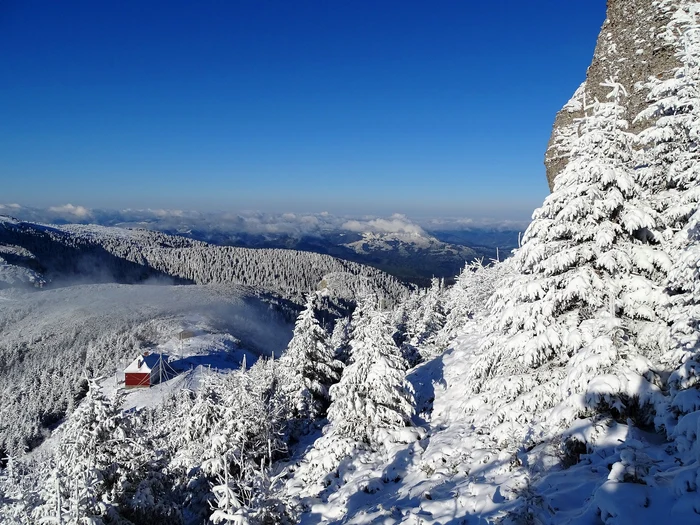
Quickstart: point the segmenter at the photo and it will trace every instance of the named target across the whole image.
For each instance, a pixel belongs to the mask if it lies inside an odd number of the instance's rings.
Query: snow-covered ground
[[[114,376],[105,379],[102,384],[103,390],[107,396],[112,397],[118,391],[124,395],[122,409],[127,412],[149,406],[155,406],[167,396],[183,388],[196,390],[204,376],[215,373],[224,373],[241,367],[244,362],[248,367],[258,359],[259,354],[240,347],[240,341],[228,333],[210,333],[206,319],[191,316],[183,325],[183,329],[194,332],[195,336],[181,341],[175,332],[172,337],[149,351],[161,355],[165,363],[161,382],[153,385],[149,388],[125,388],[124,379],[124,370],[130,359],[125,359],[115,371]]]
[[[0,288],[7,286],[17,286],[21,285],[38,286],[42,286],[46,283],[41,275],[31,269],[11,264],[1,256],[5,254],[15,255],[10,251],[13,247],[4,245],[0,245]],[[17,248],[17,253],[24,257],[24,253]]]
[[[568,464],[558,443],[546,443],[530,450],[505,448],[489,435],[476,433],[474,427],[466,421],[464,406],[470,401],[464,384],[467,371],[480,356],[480,322],[471,322],[445,354],[418,366],[407,376],[415,389],[417,412],[413,420],[423,438],[409,443],[388,443],[378,451],[356,450],[335,469],[315,483],[309,481],[317,467],[309,464],[309,455],[296,458],[284,492],[304,510],[300,523],[307,525],[322,523],[334,524],[431,525],[484,524],[507,518],[514,522],[548,524],[570,523],[582,525],[596,523],[640,523],[700,523],[700,498],[694,490],[696,468],[680,466],[662,435],[617,422],[598,423],[588,419],[581,419],[561,437],[577,437],[582,442],[595,442],[595,448],[581,451],[578,463]],[[626,465],[641,479],[635,483],[621,483]]]
[[[422,431],[423,439],[407,443],[394,443],[377,452],[361,451],[342,462],[338,470],[338,479],[325,490],[322,485],[299,483],[300,479],[309,473],[304,462],[288,483],[288,492],[309,510],[302,517],[302,524],[324,523],[385,524],[411,523],[432,524],[460,523],[457,518],[470,516],[493,517],[511,508],[513,504],[506,496],[525,485],[524,475],[510,470],[510,456],[497,453],[490,445],[488,437],[472,435],[468,426],[462,421],[460,408],[464,402],[463,377],[477,353],[481,339],[477,323],[472,323],[469,331],[458,338],[454,348],[437,358],[420,365],[407,376],[414,388],[417,410],[414,422]]]
[[[43,279],[37,273],[25,268],[9,264],[0,257],[0,284],[4,283],[9,286],[16,286],[20,284],[35,285],[39,285],[43,283]]]
[[[291,336],[291,328],[283,318],[243,287],[227,285],[186,286],[101,284],[68,286],[61,288],[28,291],[17,289],[0,290],[0,359],[6,364],[0,367],[0,393],[4,397],[0,413],[0,440],[13,450],[36,447],[72,408],[75,400],[80,395],[81,383],[86,377],[107,376],[106,384],[122,381],[117,375],[142,352],[160,349],[173,358],[172,366],[183,372],[199,367],[229,369],[239,366],[246,350],[251,363],[257,355],[281,354]],[[193,329],[195,337],[178,345],[177,334],[185,328]],[[167,384],[154,390],[155,395],[165,395],[159,390],[171,387]]]
[[[97,338],[112,329],[118,329],[129,324],[153,321],[153,336],[159,342],[186,326],[234,334],[239,339],[247,344],[254,344],[267,353],[283,351],[292,331],[279,319],[270,314],[270,309],[244,287],[233,285],[177,286],[159,285],[95,284],[91,285],[77,285],[33,292],[8,289],[0,291],[0,297],[7,306],[0,306],[0,321],[6,325],[7,334],[5,342],[44,341],[48,344],[52,338],[61,337],[76,330],[88,338]]]

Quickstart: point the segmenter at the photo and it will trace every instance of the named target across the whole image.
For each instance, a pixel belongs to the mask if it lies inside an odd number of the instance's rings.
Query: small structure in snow
[[[192,338],[196,335],[195,334],[194,332],[190,330],[182,330],[182,331],[178,333],[178,339],[181,340]]]
[[[158,383],[161,379],[166,377],[164,357],[162,354],[150,353],[147,352],[136,358],[125,370],[125,387],[130,388],[143,387],[147,388]]]

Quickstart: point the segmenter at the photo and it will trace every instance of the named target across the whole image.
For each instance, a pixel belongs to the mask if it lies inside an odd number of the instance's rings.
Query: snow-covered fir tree
[[[295,400],[296,409],[301,417],[315,418],[324,414],[329,402],[329,388],[339,380],[343,365],[335,356],[335,350],[331,345],[329,335],[321,326],[315,316],[316,293],[311,293],[303,310],[297,319],[293,336],[284,354],[280,360],[280,365],[287,371],[291,390],[288,394]]]
[[[623,86],[610,80],[608,100],[593,102],[580,122],[580,136],[574,144],[568,165],[556,180],[554,191],[535,213],[516,261],[521,273],[506,281],[491,300],[495,331],[487,343],[488,352],[471,373],[470,383],[474,393],[486,392],[495,402],[495,412],[480,423],[492,428],[498,427],[504,439],[524,439],[526,428],[536,416],[552,431],[560,428],[581,413],[605,406],[622,414],[633,398],[644,404],[657,400],[657,380],[648,357],[659,356],[669,341],[663,314],[664,295],[660,282],[671,263],[665,253],[655,247],[657,219],[634,172],[634,138],[629,132],[619,100],[626,95]]]
[[[391,321],[396,330],[394,334],[394,340],[401,349],[403,357],[411,367],[424,360],[435,356],[440,350],[437,345],[437,336],[445,322],[445,287],[443,279],[432,278],[430,288],[414,290],[405,301],[396,307],[391,314]]]
[[[700,380],[700,367],[698,372],[699,377],[695,378],[696,362],[688,363],[689,358],[699,359],[700,355],[700,211],[696,211],[686,227],[678,237],[687,238],[687,243],[669,273],[668,282],[669,291],[671,295],[670,300],[673,346],[673,356],[669,361],[682,363],[683,373],[679,369],[676,373],[679,379],[684,376],[683,385],[687,387]]]
[[[336,359],[342,363],[347,364],[349,360],[349,354],[350,350],[349,345],[350,339],[351,321],[351,317],[344,317],[336,320],[330,340],[331,346],[334,350]]]
[[[435,347],[437,334],[441,330],[445,323],[444,298],[444,280],[433,278],[431,281],[431,285],[422,297],[420,306],[411,325],[411,330],[412,334],[408,343],[414,347],[418,348],[424,358],[434,355],[437,350]]]
[[[664,228],[664,246],[673,262],[666,281],[671,339],[669,349],[660,362],[671,371],[667,387],[670,394],[668,413],[661,409],[656,421],[673,437],[677,427],[686,428],[688,419],[683,416],[698,409],[695,370],[698,364],[699,338],[700,293],[698,288],[700,252],[700,234],[698,230],[700,194],[700,9],[692,3],[677,8],[666,31],[667,37],[674,45],[679,64],[668,79],[650,78],[645,88],[649,90],[649,106],[639,113],[638,119],[652,124],[639,135],[640,144],[644,147],[642,172],[648,189],[659,212]],[[689,439],[681,430],[676,441],[682,452],[692,450],[696,437]]]
[[[676,447],[681,454],[689,454],[691,459],[700,461],[700,411],[700,327],[700,211],[696,211],[685,228],[675,236],[676,241],[684,247],[680,250],[668,277],[669,304],[671,328],[671,348],[663,361],[674,368],[668,380],[668,390],[670,395],[668,411],[657,418],[657,423],[663,425],[670,437],[674,438]]]
[[[90,380],[88,393],[64,427],[53,461],[42,495],[46,503],[36,509],[32,516],[36,519],[60,519],[64,523],[99,523],[104,519],[112,518],[118,513],[115,509],[116,500],[123,496],[121,484],[136,471],[133,458],[143,452],[127,434],[127,425],[121,418],[118,401],[110,401],[104,396],[98,380]]]
[[[697,19],[698,12],[689,6],[687,11],[683,9],[677,10],[667,31],[675,44],[679,65],[668,79],[651,78],[644,87],[649,90],[649,105],[638,114],[637,120],[652,124],[639,134],[638,141],[643,148],[641,173],[652,202],[661,214],[666,231],[665,239],[669,240],[675,232],[680,231],[697,208],[700,197],[700,97],[700,23]]]
[[[379,445],[387,431],[404,427],[411,424],[411,417],[414,411],[412,389],[405,379],[406,364],[392,337],[393,328],[386,312],[379,310],[375,296],[365,296],[353,314],[353,327],[351,343],[351,364],[346,367],[339,383],[331,388],[331,404],[328,410],[328,418],[332,432],[339,436],[349,438],[375,446]]]
[[[201,466],[202,473],[211,481],[214,511],[211,518],[215,523],[243,523],[247,524],[282,523],[286,519],[284,505],[275,499],[272,493],[269,471],[273,461],[287,454],[288,435],[285,430],[287,419],[291,418],[290,406],[281,387],[278,370],[279,364],[271,360],[260,360],[248,372],[240,371],[226,375],[219,390],[221,397],[221,417],[216,421],[210,436],[209,449]]]
[[[477,315],[483,313],[487,310],[487,302],[503,278],[512,271],[513,259],[509,258],[502,262],[492,261],[490,265],[484,265],[483,260],[475,260],[466,264],[453,286],[446,291],[444,302],[444,308],[446,312],[444,325],[440,330],[436,338],[436,345],[440,348],[446,348],[464,326]]]
[[[415,339],[417,331],[417,323],[421,316],[421,305],[426,293],[426,289],[420,288],[411,292],[405,301],[401,303],[392,311],[391,318],[391,322],[395,329],[393,336],[394,341],[401,350],[402,355],[408,366],[414,366],[420,362],[422,358],[417,347],[410,343]]]
[[[393,324],[402,334],[402,340],[409,341],[416,338],[418,329],[418,324],[422,316],[422,305],[428,289],[420,288],[411,292],[406,300],[394,311],[393,318]]]

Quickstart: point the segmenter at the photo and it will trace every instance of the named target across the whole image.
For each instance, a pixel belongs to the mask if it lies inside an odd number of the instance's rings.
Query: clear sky
[[[344,213],[405,213],[411,215],[528,216],[548,192],[542,161],[554,116],[584,78],[605,13],[605,0],[468,1],[270,0],[187,1],[113,0],[60,1],[6,0],[0,3],[0,201],[40,206],[70,203],[92,207],[159,207],[207,210],[326,211]]]

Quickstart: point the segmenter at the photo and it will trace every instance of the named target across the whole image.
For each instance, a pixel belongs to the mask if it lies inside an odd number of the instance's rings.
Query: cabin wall
[[[151,383],[151,377],[149,373],[125,373],[125,385],[127,388],[142,387],[150,387]]]

